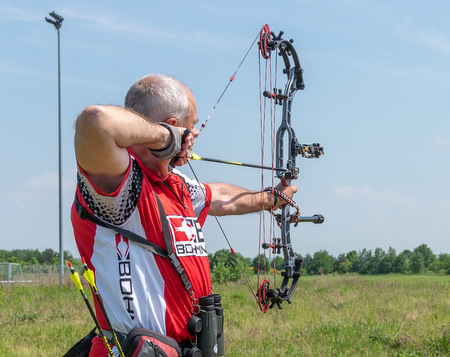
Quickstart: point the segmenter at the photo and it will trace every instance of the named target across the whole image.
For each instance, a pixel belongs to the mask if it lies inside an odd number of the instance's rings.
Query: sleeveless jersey
[[[130,241],[113,230],[99,226],[87,220],[81,220],[73,205],[71,217],[77,246],[81,257],[85,259],[89,268],[94,271],[96,283],[112,326],[117,331],[126,333],[134,327],[143,327],[169,336],[181,343],[188,341],[190,336],[187,330],[187,322],[193,313],[192,301],[185,289],[178,275],[168,259],[158,256]],[[188,178],[175,170],[170,173],[168,179],[163,182],[151,170],[147,168],[130,152],[130,163],[128,171],[120,187],[113,194],[105,194],[90,181],[80,167],[78,175],[77,195],[81,205],[103,220],[133,232],[166,249],[155,193],[162,202],[167,218],[175,252],[179,259],[193,288],[196,298],[210,294],[211,290],[209,261],[201,228],[207,216],[211,194],[209,186],[197,182]],[[96,312],[102,328],[108,328],[96,300]]]

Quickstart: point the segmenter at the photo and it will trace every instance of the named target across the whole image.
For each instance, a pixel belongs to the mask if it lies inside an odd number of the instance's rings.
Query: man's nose
[[[191,131],[191,132],[195,139],[199,134],[201,132],[195,127],[193,127]]]

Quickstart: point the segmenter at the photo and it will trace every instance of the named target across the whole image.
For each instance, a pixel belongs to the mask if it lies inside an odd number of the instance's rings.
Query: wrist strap
[[[271,206],[272,208],[276,206],[277,204],[278,198],[277,194],[279,191],[272,187],[268,187],[263,190],[265,192],[270,192],[272,197],[274,197],[274,201],[272,205]]]

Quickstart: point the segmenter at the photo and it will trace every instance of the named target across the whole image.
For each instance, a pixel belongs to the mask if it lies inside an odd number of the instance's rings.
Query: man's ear
[[[177,126],[178,122],[179,121],[175,118],[170,118],[166,120],[165,123],[167,123],[169,125],[173,126]]]

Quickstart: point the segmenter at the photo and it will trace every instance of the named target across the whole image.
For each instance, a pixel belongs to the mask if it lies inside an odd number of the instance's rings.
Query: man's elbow
[[[105,108],[103,106],[97,105],[90,105],[84,109],[78,117],[76,121],[76,129],[77,129],[86,125],[92,125],[99,122],[106,114]]]

